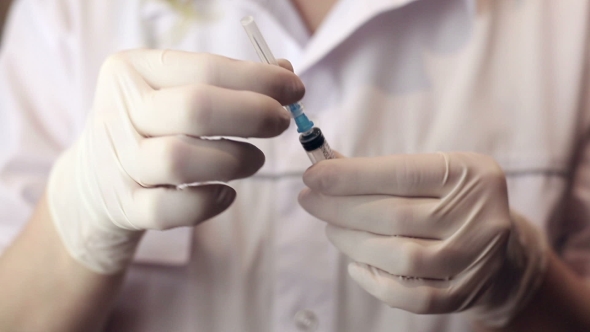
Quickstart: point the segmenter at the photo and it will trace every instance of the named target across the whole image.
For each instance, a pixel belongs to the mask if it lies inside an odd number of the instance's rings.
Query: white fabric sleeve
[[[14,3],[7,22],[0,47],[0,253],[10,244],[27,220],[34,206],[42,194],[51,167],[60,152],[73,141],[77,134],[71,111],[76,100],[74,65],[72,58],[67,29],[66,6],[59,1],[21,0]]]
[[[16,0],[13,6],[0,47],[0,255],[13,240],[27,221],[37,201],[43,193],[51,169],[59,154],[74,142],[82,130],[91,101],[85,83],[88,77],[82,77],[78,67],[82,66],[77,22],[82,18],[73,14],[79,1],[63,0]],[[192,228],[180,228],[164,232],[147,232],[139,246],[134,261],[152,264],[185,265],[190,258]]]

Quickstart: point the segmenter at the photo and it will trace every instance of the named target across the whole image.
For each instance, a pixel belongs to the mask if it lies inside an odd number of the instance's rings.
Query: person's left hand
[[[544,268],[544,245],[538,232],[527,222],[509,209],[506,180],[503,171],[491,157],[471,153],[436,153],[416,155],[400,155],[370,158],[345,158],[323,161],[306,170],[303,179],[308,187],[300,193],[299,201],[303,208],[316,217],[327,222],[327,236],[336,247],[354,261],[348,266],[351,277],[367,291],[390,306],[417,313],[449,313],[477,307],[484,318],[493,324],[504,324],[535,290]]]

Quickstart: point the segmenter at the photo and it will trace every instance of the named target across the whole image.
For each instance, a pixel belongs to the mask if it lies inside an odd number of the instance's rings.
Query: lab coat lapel
[[[367,0],[363,1],[353,0],[341,0],[334,7],[306,46],[304,51],[303,60],[298,69],[298,74],[301,74],[310,68],[334,49],[353,33],[372,19],[382,13],[402,7],[419,0]]]

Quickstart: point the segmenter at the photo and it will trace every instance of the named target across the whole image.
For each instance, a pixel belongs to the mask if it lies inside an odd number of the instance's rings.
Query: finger
[[[481,251],[477,248],[469,248],[448,246],[445,242],[440,241],[392,236],[385,236],[328,225],[326,231],[328,239],[343,253],[355,261],[377,267],[391,274],[405,276],[445,280],[454,277],[466,269],[477,257]]]
[[[397,308],[419,314],[438,314],[462,311],[468,307],[466,304],[470,303],[470,294],[454,293],[452,289],[454,285],[453,281],[406,278],[399,276],[392,275],[377,268],[365,264],[351,263],[348,268],[350,276],[366,291],[391,307]]]
[[[451,235],[461,226],[460,219],[446,213],[438,214],[439,199],[423,198],[404,198],[382,195],[334,196],[324,195],[306,188],[301,191],[298,198],[301,206],[309,213],[316,217],[333,225],[350,229],[359,230],[384,235],[393,235],[432,239],[442,239]]]
[[[453,168],[445,154],[434,154],[400,155],[368,158],[347,158],[327,160],[308,169],[303,176],[304,183],[312,189],[330,195],[349,195],[380,194],[413,197],[430,197],[437,198],[443,196],[452,186],[453,182],[458,174],[459,167]]]
[[[130,212],[129,220],[134,220],[134,222],[127,221],[120,227],[131,229],[153,229],[162,230],[185,226],[194,226],[220,213],[229,207],[236,197],[236,191],[227,185],[215,184],[180,189],[159,187],[160,188],[140,188],[133,193],[134,203]]]
[[[237,91],[201,84],[168,88],[157,90],[145,96],[141,107],[131,108],[130,115],[137,130],[145,136],[161,136],[181,134],[196,136],[215,136],[258,137],[263,138],[276,136],[283,132],[290,124],[290,114],[275,100],[265,95],[248,91]]]
[[[294,69],[292,65],[289,60],[283,59],[278,59],[277,61],[279,66],[288,70],[292,72],[294,72]]]
[[[305,91],[302,81],[293,73],[281,67],[254,62],[240,61],[217,55],[205,53],[195,53],[171,50],[144,50],[127,51],[118,53],[108,58],[103,65],[101,72],[105,71],[117,75],[127,72],[131,68],[139,73],[153,89],[157,89],[176,86],[198,84],[206,84],[234,90],[247,90],[267,95],[275,99],[284,105],[290,104],[302,99]]]
[[[333,149],[332,150],[333,154],[336,160],[337,159],[346,158],[346,156],[345,156],[338,151]]]
[[[264,163],[264,154],[257,148],[249,143],[232,141],[223,139],[219,140],[205,140],[184,136],[166,136],[154,138],[144,139],[140,143],[136,162],[131,162],[123,167],[133,179],[144,186],[167,185],[176,185],[195,182],[216,181],[226,182],[235,179],[243,178],[254,174]]]

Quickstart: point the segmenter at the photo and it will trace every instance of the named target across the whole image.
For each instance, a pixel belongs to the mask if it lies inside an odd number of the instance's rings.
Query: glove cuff
[[[84,184],[80,183],[81,176],[80,171],[80,160],[76,145],[66,151],[59,157],[50,174],[47,190],[47,197],[50,215],[56,229],[66,249],[73,258],[87,268],[100,274],[115,274],[125,269],[132,259],[143,232],[122,229],[112,224],[102,222],[88,207],[88,197],[84,197],[84,192],[78,189]]]
[[[494,282],[480,301],[486,305],[476,307],[472,312],[474,318],[487,326],[497,328],[506,326],[528,303],[544,279],[547,261],[548,242],[542,232],[520,215],[515,212],[511,211],[512,229],[506,251],[506,259],[499,273]]]

